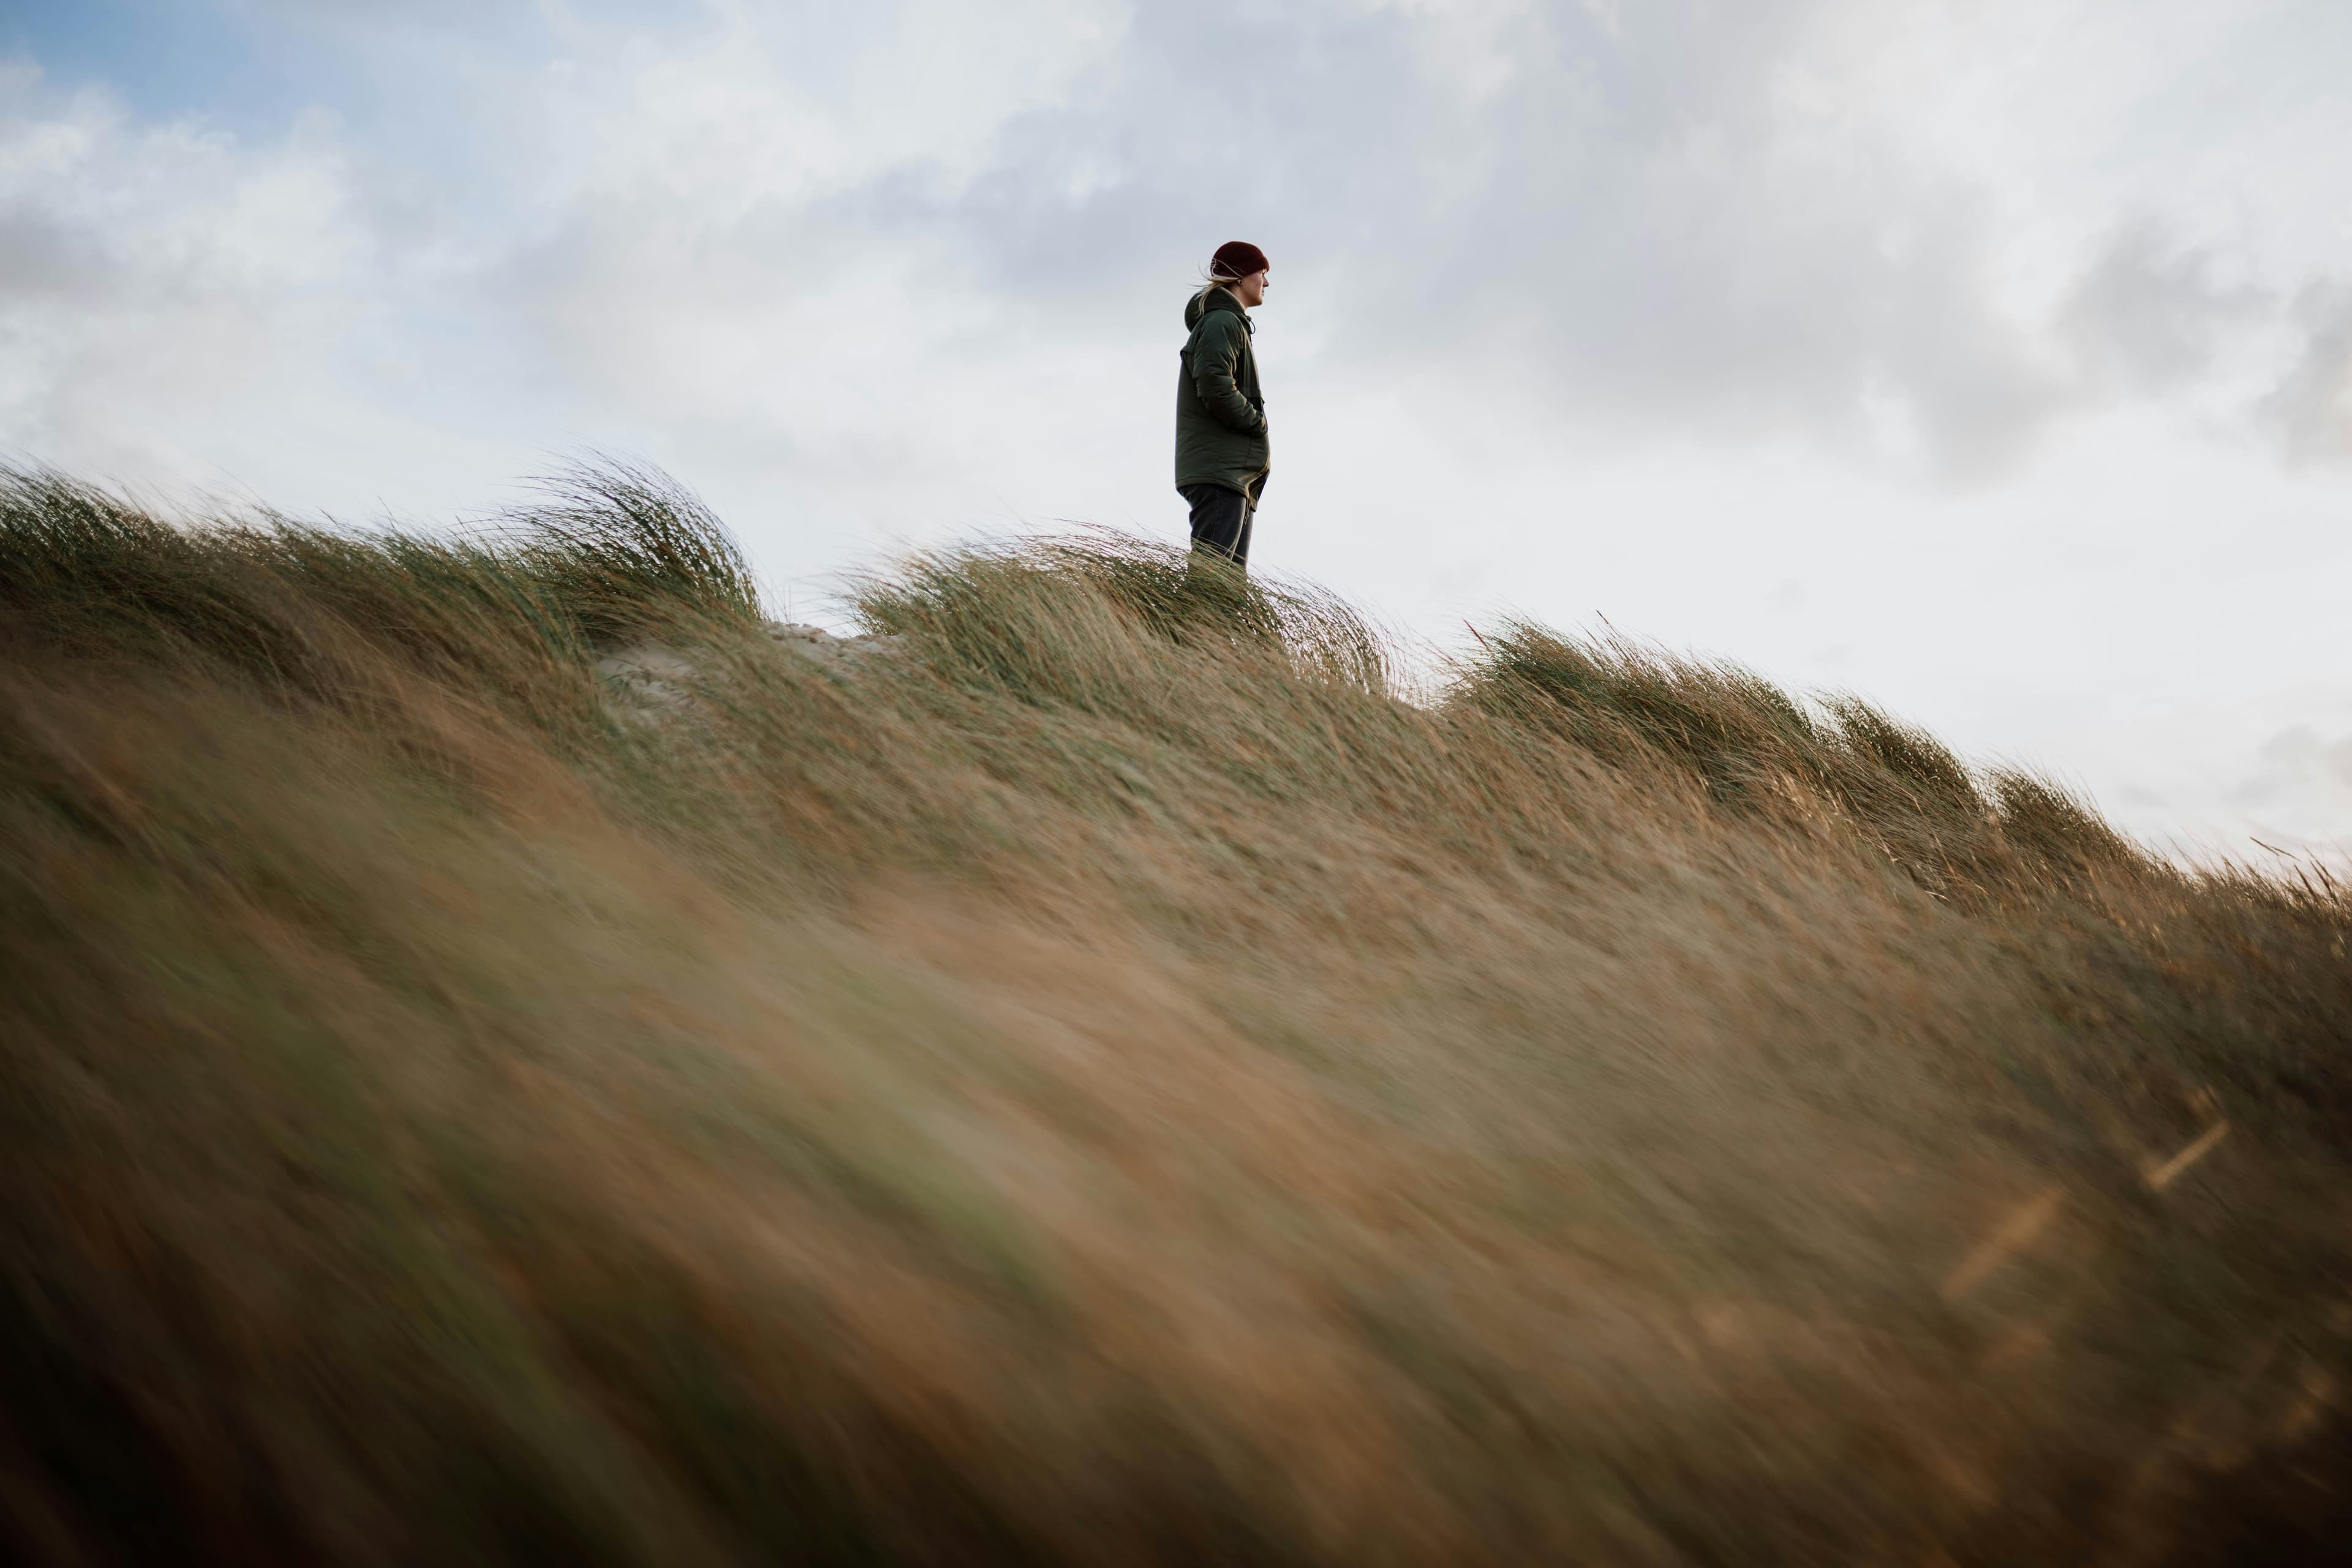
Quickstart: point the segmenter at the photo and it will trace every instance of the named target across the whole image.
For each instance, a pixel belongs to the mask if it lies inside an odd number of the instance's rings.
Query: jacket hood
[[[1228,310],[1241,316],[1245,326],[1254,329],[1254,324],[1238,300],[1231,292],[1221,287],[1213,287],[1189,299],[1185,311],[1184,321],[1188,331],[1195,328],[1205,314],[1212,310]]]

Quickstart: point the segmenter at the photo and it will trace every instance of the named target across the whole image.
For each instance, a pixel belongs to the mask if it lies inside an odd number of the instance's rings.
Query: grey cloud
[[[2294,314],[2306,337],[2299,361],[2273,392],[2257,405],[2261,416],[2273,428],[2291,461],[2352,459],[2352,286],[2333,282],[2308,286],[2297,299]]]
[[[352,199],[387,270],[415,266],[433,292],[418,311],[503,322],[543,320],[542,300],[592,273],[643,289],[626,254],[666,228],[688,231],[696,258],[727,258],[729,287],[784,288],[898,253],[940,257],[1046,330],[1098,341],[1173,315],[1173,294],[1211,245],[1238,236],[1266,245],[1286,289],[1319,298],[1321,320],[1346,322],[1316,369],[1373,381],[1485,376],[1523,391],[1570,436],[1793,434],[1866,450],[1906,430],[1931,471],[1958,483],[1998,474],[2056,417],[2090,396],[2140,395],[2197,377],[2251,300],[2215,283],[2213,263],[2144,221],[2121,227],[2049,324],[2084,374],[2070,377],[2042,328],[2007,314],[1993,282],[2006,220],[1970,177],[1894,145],[1834,143],[1780,90],[1843,9],[1831,0],[1671,0],[1600,11],[1580,0],[1497,9],[1491,79],[1459,82],[1434,65],[1433,29],[1471,24],[1346,3],[1138,0],[1119,47],[1057,102],[997,128],[977,175],[911,160],[812,204],[771,200],[722,217],[647,193],[583,196],[548,174],[562,162],[535,141],[554,132],[488,116],[454,139],[463,176],[359,158]],[[247,0],[264,15],[360,37],[408,70],[418,30],[499,37],[533,59],[551,35],[520,9],[467,23],[440,0],[421,10],[373,0]],[[2352,364],[2352,294],[2306,299],[2311,353],[2263,410],[2302,457],[2352,451],[2340,410]],[[779,60],[825,77],[856,50],[859,28],[836,18],[813,58],[806,17],[776,12],[755,30]],[[598,3],[579,13],[675,42],[707,32],[722,9],[675,0],[625,6]],[[446,85],[417,80],[408,96],[428,104]]]
[[[1290,275],[1328,272],[1336,262],[1410,244],[1410,169],[1418,89],[1408,34],[1394,17],[1298,7],[1277,17],[1252,16],[1210,4],[1198,8],[1154,5],[1139,9],[1118,61],[1105,79],[1082,84],[1070,106],[1026,114],[1005,130],[991,169],[963,190],[941,194],[911,170],[855,198],[876,221],[895,228],[946,228],[966,243],[966,254],[999,289],[1063,296],[1182,276],[1223,238],[1254,236]]]
[[[2142,214],[2120,225],[2103,255],[2074,286],[2058,315],[2058,329],[2094,386],[2126,392],[2158,391],[2192,380],[2210,367],[2225,328],[2250,318],[2266,300],[2259,290],[2224,287],[2214,279],[2215,262],[2208,253],[2176,243],[2158,221]]]
[[[1661,428],[1801,429],[1834,440],[1860,437],[1873,400],[1900,409],[1942,472],[1961,479],[1990,471],[2020,448],[2058,399],[2017,331],[1993,310],[1985,263],[1995,231],[1981,195],[1954,177],[1883,149],[1846,146],[1826,154],[1790,124],[1771,89],[1775,71],[1799,52],[1823,7],[1790,2],[1730,8],[1678,5],[1641,8],[1619,37],[1596,29],[1581,7],[1556,6],[1547,16],[1549,70],[1528,73],[1492,114],[1504,152],[1491,178],[1443,237],[1458,264],[1417,281],[1417,311],[1512,354],[1530,356],[1580,418]]]
[[[1054,314],[1068,334],[1128,333],[1219,239],[1244,236],[1266,246],[1287,289],[1321,296],[1328,319],[1349,321],[1320,368],[1341,377],[1409,379],[1440,370],[1506,379],[1591,437],[1795,433],[1862,449],[1905,430],[1931,470],[1957,483],[1997,475],[2057,416],[2091,396],[2137,395],[2196,376],[2248,301],[2212,282],[2210,263],[2145,223],[2124,226],[2063,303],[2053,330],[2085,374],[2070,378],[2037,329],[1999,307],[1991,268],[2005,230],[1987,195],[1964,176],[1886,146],[1829,145],[1775,93],[1776,73],[1799,65],[1834,7],[1825,0],[1666,1],[1600,16],[1580,0],[1549,0],[1501,22],[1497,79],[1471,90],[1431,74],[1432,22],[1357,5],[1147,3],[1131,11],[1122,47],[1057,105],[1027,112],[998,131],[976,177],[911,161],[811,205],[764,203],[729,221],[659,210],[553,213],[483,284],[528,299],[593,250],[627,243],[630,227],[688,220],[704,247],[787,275],[910,244],[943,255],[1009,304]],[[2277,418],[2303,432],[2311,397],[2284,389]]]
[[[0,300],[44,299],[71,301],[101,296],[118,268],[102,247],[85,233],[68,228],[38,212],[0,210]]]
[[[1543,353],[1553,379],[1587,417],[1613,416],[1679,426],[1706,424],[1753,429],[1805,428],[1832,437],[1856,435],[1873,396],[1901,408],[1941,468],[1962,477],[1990,469],[2021,447],[2058,395],[2034,367],[2018,331],[1993,313],[1982,268],[1990,238],[1970,192],[1919,173],[1882,166],[1841,188],[1777,168],[1766,157],[1694,160],[1622,154],[1595,170],[1529,171],[1527,189],[1552,187],[1549,201],[1503,198],[1482,215],[1483,244],[1510,259],[1495,268],[1500,286],[1428,303],[1465,327]]]
[[[1143,279],[1174,280],[1198,250],[1238,234],[1265,244],[1285,282],[1327,293],[1362,331],[1333,350],[1335,372],[1403,377],[1435,361],[1478,362],[1546,392],[1570,419],[1603,430],[1798,429],[1841,441],[1864,437],[1871,406],[1900,408],[1940,472],[1968,479],[1999,468],[2067,398],[2021,330],[1994,309],[1987,263],[1998,229],[1980,194],[1949,174],[1866,146],[1822,153],[1785,125],[1770,81],[1825,9],[1811,0],[1769,0],[1727,8],[1685,1],[1633,11],[1615,32],[1575,2],[1534,8],[1498,40],[1510,70],[1485,94],[1452,92],[1419,64],[1413,24],[1391,13],[1144,6],[1113,81],[1012,128],[989,174],[953,195],[932,190],[914,170],[852,198],[889,226],[945,229],[1008,289],[1064,292],[1092,275],[1101,306],[1127,308]]]

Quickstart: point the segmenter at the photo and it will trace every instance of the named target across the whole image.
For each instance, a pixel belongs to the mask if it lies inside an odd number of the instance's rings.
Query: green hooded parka
[[[1252,345],[1254,325],[1237,299],[1224,288],[1213,288],[1189,301],[1184,317],[1191,334],[1181,353],[1177,404],[1175,475],[1178,488],[1206,482],[1238,491],[1256,505],[1270,470],[1268,427]]]

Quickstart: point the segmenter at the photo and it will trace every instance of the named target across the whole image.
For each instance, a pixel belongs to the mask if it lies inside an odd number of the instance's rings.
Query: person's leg
[[[1191,530],[1194,552],[1216,555],[1241,565],[1245,556],[1250,509],[1247,498],[1238,491],[1216,485],[1203,484],[1184,487],[1181,492],[1191,504]]]
[[[1245,570],[1250,545],[1255,514],[1255,506],[1245,500],[1242,518],[1232,556],[1235,564]]]

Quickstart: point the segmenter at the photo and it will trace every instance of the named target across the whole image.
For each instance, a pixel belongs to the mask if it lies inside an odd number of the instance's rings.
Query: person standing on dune
[[[1189,301],[1184,317],[1190,336],[1181,352],[1176,421],[1176,486],[1190,506],[1193,552],[1223,559],[1245,570],[1254,517],[1271,469],[1268,427],[1252,343],[1254,325],[1245,312],[1264,302],[1271,268],[1263,250],[1245,241],[1221,245],[1211,260],[1207,282]]]

